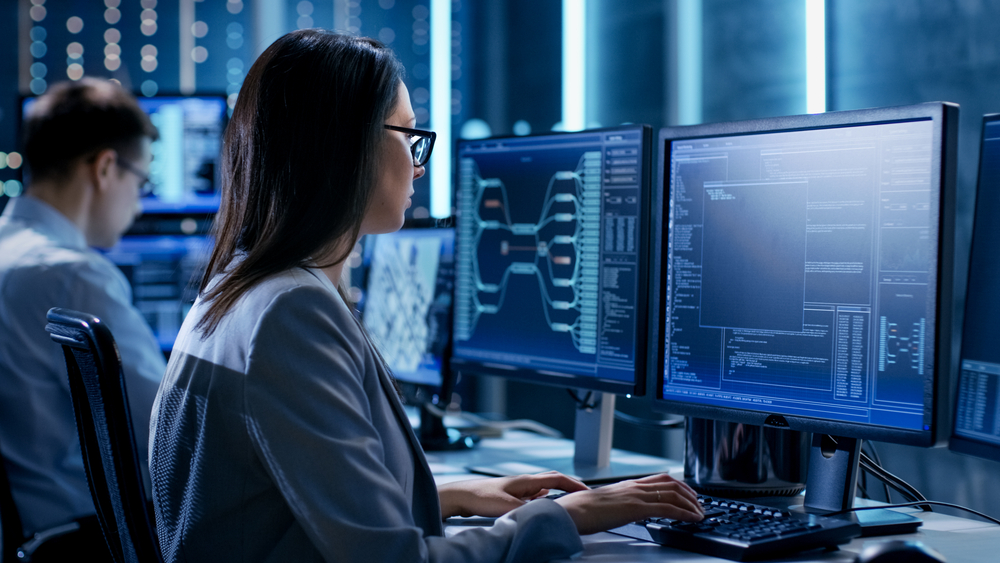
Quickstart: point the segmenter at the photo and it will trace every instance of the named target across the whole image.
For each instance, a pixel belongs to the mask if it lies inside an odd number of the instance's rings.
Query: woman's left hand
[[[577,480],[554,471],[539,474],[459,481],[438,486],[438,490],[443,518],[454,516],[473,516],[498,517],[522,505],[527,501],[548,495],[550,490],[555,489],[570,492],[588,490],[587,486]]]

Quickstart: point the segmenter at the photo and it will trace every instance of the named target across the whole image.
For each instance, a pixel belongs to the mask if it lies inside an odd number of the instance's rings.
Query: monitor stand
[[[820,514],[844,510],[852,508],[855,498],[862,439],[813,434],[811,447],[804,508],[808,512]],[[913,516],[887,509],[855,511],[844,515],[861,525],[863,537],[915,533],[923,521]]]
[[[665,473],[678,468],[676,463],[670,463],[665,459],[639,454],[613,454],[612,449],[615,403],[616,395],[609,393],[597,393],[593,408],[577,408],[574,433],[575,452],[573,458],[544,458],[466,467],[469,471],[486,475],[501,476],[529,473],[536,473],[554,470],[580,480],[587,484],[600,484],[641,477],[657,473]]]
[[[420,430],[418,436],[423,451],[457,451],[471,449],[480,441],[480,436],[472,432],[446,427],[443,418],[432,413],[426,402],[420,404]]]

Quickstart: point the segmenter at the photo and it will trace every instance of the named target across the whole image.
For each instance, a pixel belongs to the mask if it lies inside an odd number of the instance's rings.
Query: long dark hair
[[[314,261],[328,257],[338,241],[356,240],[372,195],[377,172],[379,148],[385,136],[384,123],[394,109],[403,70],[393,53],[378,41],[319,30],[301,30],[284,35],[264,51],[251,68],[243,84],[224,138],[222,165],[223,191],[221,208],[214,227],[216,244],[201,284],[202,298],[211,304],[198,326],[210,334],[240,297],[261,280],[292,267],[308,265],[323,267],[346,260],[354,244],[347,244],[325,265]],[[209,288],[210,280],[222,273],[222,280]]]

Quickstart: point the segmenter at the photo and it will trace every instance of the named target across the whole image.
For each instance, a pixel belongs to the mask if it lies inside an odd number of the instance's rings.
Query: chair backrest
[[[10,484],[7,476],[5,462],[1,453],[0,456],[0,563],[6,563],[16,561],[16,550],[24,541],[23,532],[20,517],[13,499]]]
[[[99,521],[113,557],[120,563],[162,562],[156,535],[155,526],[147,509],[147,497],[140,467],[141,461],[134,438],[125,382],[122,372],[119,352],[109,329],[94,315],[53,307],[48,311],[46,328],[53,340],[62,346],[65,355],[72,399],[85,468]]]

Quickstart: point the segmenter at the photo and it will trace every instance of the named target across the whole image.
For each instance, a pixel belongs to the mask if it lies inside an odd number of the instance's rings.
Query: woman
[[[412,131],[415,120],[397,59],[377,41],[313,30],[290,33],[270,46],[253,65],[244,83],[225,137],[223,203],[217,223],[217,242],[198,299],[182,327],[154,407],[150,466],[161,547],[167,561],[486,561],[545,560],[581,551],[580,536],[651,515],[700,520],[700,511],[689,488],[663,475],[594,490],[560,474],[468,481],[436,487],[383,362],[352,315],[338,286],[345,260],[360,235],[398,230],[431,146],[424,133]],[[474,514],[501,517],[494,526],[443,538],[442,517]],[[556,501],[535,499],[553,488],[575,492]]]

